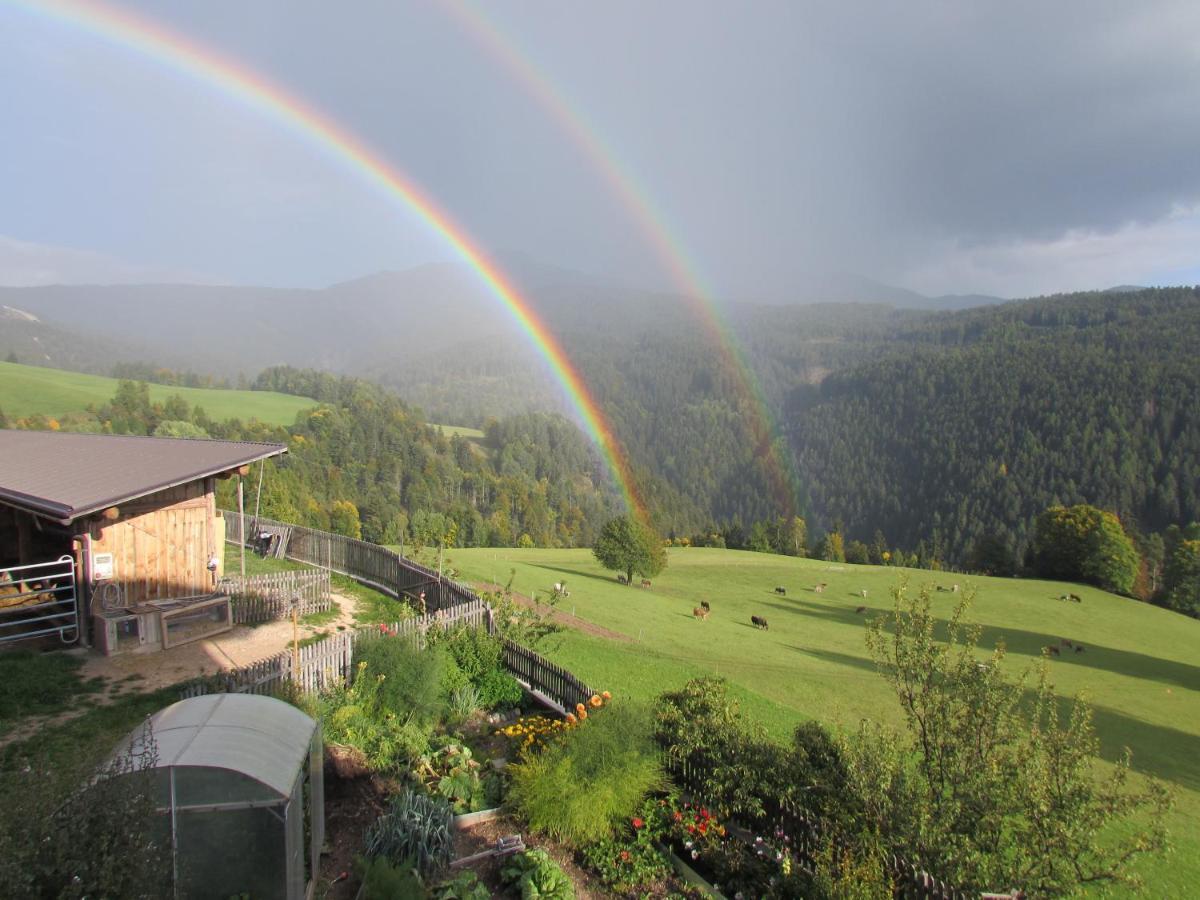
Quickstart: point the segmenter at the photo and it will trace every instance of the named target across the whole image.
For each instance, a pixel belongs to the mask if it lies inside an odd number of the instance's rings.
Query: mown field
[[[695,675],[717,673],[732,681],[749,711],[781,738],[805,718],[849,728],[865,717],[900,724],[899,705],[867,655],[863,639],[866,618],[891,607],[891,592],[904,570],[845,565],[737,551],[691,548],[671,550],[669,567],[648,590],[622,586],[584,550],[459,549],[452,553],[452,564],[471,582],[505,582],[515,569],[514,590],[545,599],[554,582],[565,580],[570,595],[559,608],[628,637],[628,641],[606,640],[567,630],[547,639],[543,652],[596,687],[647,700]],[[1008,665],[1014,673],[1041,660],[1041,648],[1065,638],[1086,648],[1050,661],[1052,680],[1063,699],[1082,692],[1093,706],[1104,759],[1112,760],[1128,745],[1135,770],[1163,779],[1177,789],[1178,804],[1169,821],[1176,850],[1169,858],[1141,864],[1146,897],[1194,897],[1200,868],[1200,622],[1094,589],[1049,582],[909,571],[910,584],[971,585],[978,593],[969,618],[984,625],[984,647],[1003,639],[1009,649]],[[709,621],[695,621],[690,612],[703,599],[713,606]],[[949,614],[956,599],[952,592],[934,592],[935,604]],[[765,616],[771,628],[765,632],[751,627],[750,615]],[[1054,599],[1067,590],[1083,596],[1081,605]],[[828,585],[821,594],[812,590],[819,581]],[[786,597],[773,592],[777,585],[786,587]]]
[[[85,410],[89,405],[99,406],[113,398],[119,382],[111,378],[5,362],[0,362],[0,409],[9,417],[22,417],[40,413],[52,417]],[[273,425],[291,425],[299,411],[318,405],[316,400],[271,392],[173,387],[151,384],[149,389],[152,402],[163,403],[172,395],[179,394],[192,406],[200,405],[211,419],[220,421],[235,418],[248,422],[251,418]]]

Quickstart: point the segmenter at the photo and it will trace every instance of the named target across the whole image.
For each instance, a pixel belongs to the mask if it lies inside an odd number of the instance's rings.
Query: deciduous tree
[[[611,520],[605,524],[593,548],[596,559],[606,568],[624,573],[630,585],[635,574],[649,579],[664,569],[667,563],[666,552],[660,539],[644,525],[629,516],[621,516]]]

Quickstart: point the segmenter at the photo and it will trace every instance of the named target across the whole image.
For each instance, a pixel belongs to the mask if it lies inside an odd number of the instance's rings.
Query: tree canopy
[[[594,556],[604,567],[623,573],[631,585],[635,574],[650,579],[663,570],[667,563],[666,553],[661,540],[644,525],[629,515],[613,518],[604,525],[593,547]]]
[[[1115,515],[1088,505],[1080,504],[1069,508],[1058,506],[1046,510],[1036,521],[1034,534],[1030,549],[1030,565],[1036,573],[1047,578],[1092,583],[1106,590],[1130,594],[1138,573],[1140,558],[1133,544]]]

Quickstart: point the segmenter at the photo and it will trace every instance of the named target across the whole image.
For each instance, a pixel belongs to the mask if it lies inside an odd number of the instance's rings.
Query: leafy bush
[[[323,737],[327,743],[347,745],[361,752],[365,766],[374,771],[388,771],[417,760],[427,751],[432,727],[411,715],[403,717],[385,707],[380,695],[386,677],[372,672],[365,661],[359,664],[356,677],[349,688],[337,687],[302,705],[307,712],[323,722]]]
[[[363,900],[394,900],[400,898],[419,900],[427,895],[417,871],[411,860],[395,863],[384,857],[376,857],[365,859],[360,857],[355,864],[362,882]]]
[[[382,636],[372,636],[361,641],[356,648],[355,657],[356,664],[366,663],[368,670],[381,681],[375,694],[379,708],[383,710],[422,723],[433,723],[442,713],[441,679],[445,661],[443,653],[433,646],[422,650],[414,639]]]
[[[426,878],[445,869],[453,857],[452,825],[453,813],[449,802],[410,789],[406,789],[392,797],[390,808],[368,829],[365,840],[365,852],[368,857],[383,857],[394,863],[408,860]]]
[[[573,900],[575,893],[571,881],[561,868],[544,850],[532,849],[512,856],[501,870],[501,880],[519,892],[521,900]]]
[[[477,685],[480,695],[480,701],[483,708],[490,709],[506,709],[519,707],[524,699],[524,689],[514,676],[506,671],[495,670],[485,674],[480,680]]]
[[[171,896],[173,883],[171,846],[157,811],[159,786],[155,777],[158,748],[148,725],[130,748],[96,771],[92,765],[71,766],[63,770],[3,774],[0,778],[0,796],[4,796],[6,812],[0,826],[0,897],[142,897]],[[32,764],[43,768],[46,764],[34,759]]]
[[[434,631],[430,633],[431,646],[442,648],[446,655],[446,667],[442,681],[443,690],[449,695],[469,684],[478,690],[480,708],[489,709],[518,706],[523,698],[523,690],[518,682],[505,670],[503,644],[501,638],[482,629],[461,624],[446,631]]]
[[[438,887],[433,894],[434,900],[490,900],[491,895],[486,886],[479,882],[478,876],[475,872],[468,870],[459,873],[455,878]]]
[[[582,849],[582,855],[585,862],[598,876],[605,885],[621,893],[642,893],[645,888],[669,876],[671,869],[668,859],[657,847],[656,843],[667,840],[671,822],[667,806],[674,803],[674,796],[668,799],[651,798],[644,800],[639,810],[622,826],[615,838],[605,838]]]
[[[633,814],[646,794],[665,785],[660,756],[652,738],[650,714],[641,707],[623,704],[607,708],[576,727],[564,730],[562,736],[539,754],[527,754],[511,768],[510,797],[516,809],[535,830],[546,832],[557,838],[581,846],[611,836],[617,826]]]

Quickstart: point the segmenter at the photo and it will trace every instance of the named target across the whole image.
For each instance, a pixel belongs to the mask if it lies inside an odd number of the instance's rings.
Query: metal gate
[[[65,555],[54,561],[0,569],[0,644],[50,634],[57,634],[63,643],[72,643],[79,639],[78,601],[74,561],[71,556]]]

